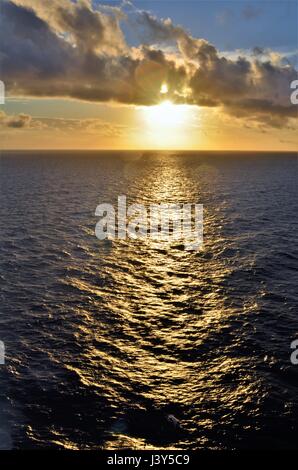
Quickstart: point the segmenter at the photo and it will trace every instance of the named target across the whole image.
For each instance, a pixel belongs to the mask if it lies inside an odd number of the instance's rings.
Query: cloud
[[[235,59],[219,55],[218,50],[206,40],[194,38],[180,27],[174,26],[170,20],[161,20],[145,12],[141,12],[139,21],[142,21],[146,30],[151,28],[153,36],[163,41],[175,39],[178,47],[186,60],[190,61],[188,87],[191,91],[188,98],[190,102],[203,106],[222,106],[225,112],[243,117],[247,119],[259,120],[275,127],[286,126],[291,118],[297,118],[297,107],[290,104],[290,83],[297,78],[297,72],[291,64],[281,64],[282,58],[259,47],[254,47],[252,59],[239,56]],[[264,62],[260,59],[265,56]]]
[[[14,4],[23,7],[28,8],[34,11],[36,15],[48,25],[50,29],[62,35],[67,34],[64,37],[81,49],[88,51],[104,51],[108,53],[118,53],[126,48],[125,40],[119,25],[119,20],[125,16],[120,9],[113,8],[105,10],[111,14],[103,14],[99,11],[92,10],[91,0],[79,0],[75,3],[65,0],[12,0]]]
[[[161,81],[166,79],[173,83],[177,79],[176,91],[179,91],[179,76],[183,78],[184,72],[183,67],[176,67],[175,62],[166,60],[162,51],[157,54],[142,46],[136,53],[128,52],[125,47],[122,53],[115,54],[116,46],[119,42],[119,35],[113,24],[119,20],[114,17],[113,21],[103,20],[104,32],[99,30],[99,36],[95,41],[82,39],[86,36],[81,31],[75,34],[72,7],[68,10],[65,6],[72,4],[68,0],[64,0],[59,8],[63,10],[63,16],[60,12],[57,18],[55,1],[52,8],[46,1],[47,10],[33,9],[42,3],[32,0],[15,0],[3,2],[0,24],[1,37],[0,44],[1,70],[8,92],[14,96],[45,96],[66,97],[101,102],[113,100],[117,102],[129,104],[151,104],[158,101]],[[56,32],[57,24],[62,28],[60,16],[64,17],[64,26],[71,25],[62,36]],[[87,11],[91,6],[81,1],[77,5],[84,4]],[[100,18],[115,14],[113,10],[109,15],[100,14]],[[113,33],[118,39],[115,43]],[[27,8],[18,4],[25,3]],[[93,12],[97,18],[99,13]]]
[[[126,126],[115,123],[107,122],[97,118],[91,119],[75,119],[53,118],[38,118],[37,120],[44,126],[49,130],[49,129],[67,134],[76,133],[83,133],[86,135],[94,135],[102,137],[112,137],[114,138],[123,136],[127,130]]]
[[[297,108],[278,105],[274,105],[271,101],[264,99],[246,99],[242,101],[241,106],[238,104],[231,103],[226,106],[226,112],[232,116],[245,119],[249,116],[250,120],[264,125],[268,127],[280,128],[285,127],[286,123],[290,128],[289,119],[292,118],[298,118],[298,113]]]
[[[267,53],[266,49],[259,46],[255,46],[252,50],[253,55],[256,56],[261,56]]]
[[[293,65],[282,63],[279,58],[256,46],[251,57],[228,57],[220,54],[214,46],[203,38],[195,38],[181,26],[173,24],[170,18],[160,19],[129,4],[130,13],[126,13],[118,7],[101,6],[96,9],[89,0],[3,0],[1,6],[0,31],[0,54],[2,79],[10,96],[61,97],[99,102],[115,101],[119,103],[138,105],[150,105],[160,102],[160,85],[166,81],[169,89],[167,97],[175,102],[220,108],[227,114],[240,116],[244,119],[260,120],[274,127],[289,125],[291,120],[297,117],[297,108],[290,103],[290,83],[298,77]],[[138,47],[129,47],[126,43],[121,27],[123,20],[140,35],[141,43]]]
[[[0,112],[0,130],[16,129],[32,131],[32,130],[45,131],[52,131],[67,135],[82,133],[85,135],[94,135],[102,137],[122,137],[127,130],[126,126],[115,123],[107,122],[97,118],[89,119],[76,119],[33,117],[27,114],[8,115],[4,112]]]
[[[11,115],[7,116],[4,112],[0,112],[0,129],[3,128],[11,128],[18,129],[29,128],[31,124],[31,116],[27,115],[28,114]]]

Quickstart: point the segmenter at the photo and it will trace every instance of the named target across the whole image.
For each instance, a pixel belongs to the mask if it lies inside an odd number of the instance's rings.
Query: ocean
[[[17,449],[46,448],[85,449],[255,449],[297,448],[298,420],[298,366],[291,363],[291,342],[298,338],[298,154],[283,153],[199,152],[3,152],[0,156],[0,267],[1,289],[0,339],[5,345],[5,365],[0,365],[0,447]],[[161,243],[148,239],[99,241],[95,235],[95,209],[99,203],[117,204],[118,195],[126,195],[129,203],[198,203],[204,206],[204,243],[199,250],[186,251],[179,241]]]

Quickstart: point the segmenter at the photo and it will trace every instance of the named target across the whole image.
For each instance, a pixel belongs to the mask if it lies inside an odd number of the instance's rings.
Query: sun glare
[[[151,142],[163,147],[168,146],[181,145],[185,144],[185,139],[192,121],[193,114],[190,106],[186,105],[180,105],[172,103],[170,100],[165,100],[157,105],[143,107],[143,115],[146,128],[152,138]]]
[[[159,129],[161,128],[181,128],[181,126],[185,125],[188,117],[189,117],[189,111],[187,106],[183,105],[174,105],[171,101],[167,100],[157,105],[146,107],[145,112],[146,121],[151,127]]]
[[[165,84],[162,84],[160,91],[161,94],[167,94],[168,92],[168,88],[167,84],[163,83]]]
[[[149,140],[149,145],[172,148],[177,147],[183,147],[189,145],[189,130],[192,124],[193,116],[194,116],[192,107],[188,105],[174,104],[167,96],[169,91],[167,83],[161,83],[160,92],[161,103],[155,105],[142,107],[143,113],[143,121],[145,125],[145,134],[143,134],[143,138]]]

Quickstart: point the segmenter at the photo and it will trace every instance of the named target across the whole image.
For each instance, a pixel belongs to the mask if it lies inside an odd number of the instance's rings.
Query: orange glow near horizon
[[[0,130],[0,150],[10,149],[23,150],[31,149],[126,150],[223,150],[250,150],[269,151],[273,150],[297,151],[297,137],[293,135],[293,130],[287,128],[272,132],[261,132],[259,125],[243,126],[242,121],[235,118],[227,117],[220,109],[193,105],[175,104],[170,99],[167,83],[161,83],[159,103],[151,106],[138,105],[130,106],[111,103],[97,104],[65,99],[55,100],[55,110],[59,111],[57,117],[53,112],[53,107],[49,107],[48,115],[43,114],[49,105],[49,99],[32,99],[18,102],[19,113],[13,110],[14,102],[9,101],[3,109],[2,120],[5,124],[5,116],[17,116],[21,113],[30,116],[23,127],[3,126]]]
[[[173,147],[173,145],[179,147],[185,145],[188,135],[189,128],[191,125],[193,117],[193,111],[189,105],[178,105],[173,103],[169,100],[164,100],[158,105],[142,107],[145,130],[149,133],[152,144],[162,147]],[[164,93],[168,92],[164,88]]]

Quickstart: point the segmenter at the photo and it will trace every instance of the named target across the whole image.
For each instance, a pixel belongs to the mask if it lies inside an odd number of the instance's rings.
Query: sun
[[[186,124],[187,124],[187,118],[189,117],[189,113],[188,106],[182,105],[178,105],[174,104],[169,100],[163,100],[159,105],[150,106],[145,108],[145,117],[146,121],[150,128],[154,128],[158,130],[162,129],[175,129],[180,128]]]
[[[189,130],[192,125],[194,117],[193,107],[189,105],[173,103],[169,98],[169,89],[167,83],[162,83],[160,90],[160,103],[150,106],[142,106],[143,123],[145,134],[143,134],[143,139],[149,139],[150,145],[155,145],[159,147],[166,147],[171,148],[183,146],[189,144],[187,136],[189,136]]]
[[[142,107],[143,123],[145,134],[143,134],[143,138],[149,142],[149,147],[154,146],[158,148],[185,148],[189,143],[189,130],[192,124],[193,118],[193,112],[192,107],[188,105],[176,104],[167,99],[156,105]]]
[[[168,87],[166,83],[164,83],[161,85],[160,92],[162,94],[167,94],[168,92]]]

